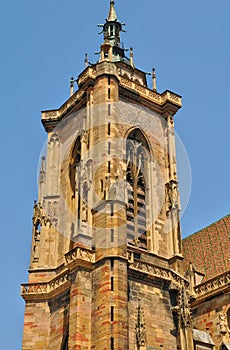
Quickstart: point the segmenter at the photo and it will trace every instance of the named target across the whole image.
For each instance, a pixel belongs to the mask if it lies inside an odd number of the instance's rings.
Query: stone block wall
[[[120,259],[114,258],[110,258],[98,263],[96,268],[93,273],[93,302],[92,325],[92,349],[98,350],[105,349],[119,349],[123,350],[128,349],[128,320],[127,297],[127,262]]]
[[[144,321],[145,327],[145,340],[147,349],[158,349],[162,348],[166,350],[177,350],[177,344],[175,326],[171,309],[170,294],[167,285],[161,280],[150,281],[131,275],[133,276],[129,276],[129,349],[136,349],[136,329],[138,314],[138,299],[139,301],[141,316]]]
[[[211,297],[198,303],[192,308],[192,312],[194,324],[195,328],[205,331],[209,332],[216,346],[216,349],[219,349],[222,342],[222,340],[230,341],[229,327],[227,317],[227,312],[230,308],[230,304],[229,293],[223,293],[225,294],[220,294],[216,296]]]
[[[50,311],[49,307],[48,302],[31,302],[26,304],[24,319],[24,329],[22,350],[32,350],[30,349],[43,350],[45,348],[49,349],[50,325]]]
[[[72,279],[73,279],[70,292],[69,324],[69,333],[68,350],[75,350],[79,349],[84,350],[88,350],[91,344],[91,321],[92,299],[92,281],[91,272],[84,270],[78,269],[73,275]]]

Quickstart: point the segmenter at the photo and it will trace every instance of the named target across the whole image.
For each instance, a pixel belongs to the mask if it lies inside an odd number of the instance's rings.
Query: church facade
[[[51,350],[93,349],[97,350],[212,349],[229,349],[229,246],[224,251],[224,270],[220,265],[213,275],[207,274],[208,264],[197,264],[198,259],[190,254],[193,243],[189,238],[182,243],[180,225],[180,201],[177,176],[174,125],[174,116],[182,106],[180,95],[168,90],[162,93],[157,92],[155,70],[152,74],[152,88],[148,87],[145,73],[134,66],[132,48],[128,57],[120,42],[120,34],[124,25],[117,18],[114,2],[111,0],[107,21],[101,26],[104,39],[100,51],[100,60],[95,64],[89,64],[87,58],[85,68],[76,81],[71,78],[71,96],[60,108],[42,112],[42,122],[47,134],[47,148],[41,160],[38,199],[34,205],[31,257],[28,283],[22,285],[21,294],[25,301],[24,335],[22,349]],[[74,92],[75,81],[79,88]],[[213,242],[219,238],[214,234]],[[227,227],[225,237],[230,233]]]

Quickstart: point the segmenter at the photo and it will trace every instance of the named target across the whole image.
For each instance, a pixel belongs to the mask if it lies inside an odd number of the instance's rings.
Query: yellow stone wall
[[[143,100],[140,93],[150,95],[146,87],[135,83],[136,89],[135,93],[125,88],[117,66],[110,62],[102,62],[96,66],[94,76],[89,82],[82,82],[77,96],[81,93],[82,100],[78,99],[79,103],[70,108],[74,95],[70,99],[69,104],[61,108],[65,112],[58,123],[63,124],[62,134],[57,138],[58,130],[47,125],[48,143],[45,179],[41,185],[39,197],[41,209],[42,223],[38,248],[33,246],[28,286],[23,289],[26,304],[23,349],[48,350],[61,349],[68,337],[68,350],[129,350],[137,350],[135,337],[137,318],[137,305],[140,298],[146,330],[146,344],[154,349],[159,349],[162,344],[165,350],[176,350],[176,339],[170,301],[169,284],[163,277],[146,279],[143,272],[134,276],[130,273],[127,255],[126,208],[127,200],[124,186],[126,178],[126,137],[132,129],[140,128],[150,148],[149,162],[147,166],[147,185],[146,208],[148,220],[148,249],[141,252],[143,259],[167,268],[173,265],[169,260],[179,251],[175,249],[175,240],[177,245],[181,233],[166,230],[170,216],[167,217],[165,187],[175,169],[175,154],[168,155],[169,133],[172,137],[167,118],[175,113],[177,107],[163,108],[147,99]],[[73,191],[70,181],[70,168],[75,141],[81,134],[81,162],[79,162],[80,186]],[[121,195],[117,199],[108,189],[108,182],[114,185],[121,183]],[[65,120],[76,114],[81,126],[73,124],[69,127]],[[54,223],[49,210],[53,208],[57,200],[59,204]],[[66,143],[72,132],[72,141],[65,150]],[[86,183],[89,187],[86,193],[81,192]],[[35,248],[38,249],[38,258],[33,258]],[[140,249],[134,243],[131,249]],[[177,270],[177,257],[173,262]],[[87,248],[79,253],[79,247]],[[84,204],[83,196],[88,198]],[[130,79],[129,86],[134,84]],[[72,255],[69,261],[68,254]]]
[[[24,322],[24,330],[22,350],[29,350],[33,349],[40,350],[44,350],[44,348],[49,348],[50,338],[50,312],[48,302],[33,302],[26,304]]]
[[[215,296],[211,296],[205,300],[196,303],[192,308],[192,312],[194,324],[194,328],[195,327],[200,330],[209,332],[216,346],[216,349],[219,349],[223,340],[229,342],[230,338],[229,327],[227,321],[227,312],[230,307],[229,294],[227,293],[220,294]]]
[[[129,339],[130,349],[135,349],[136,339],[136,331],[138,300],[140,304],[142,316],[145,323],[146,341],[147,346],[154,349],[158,349],[162,348],[168,350],[177,350],[177,343],[175,335],[175,326],[171,310],[170,294],[169,293],[168,286],[160,281],[151,281],[140,280],[140,276],[136,275],[137,276],[129,276]]]

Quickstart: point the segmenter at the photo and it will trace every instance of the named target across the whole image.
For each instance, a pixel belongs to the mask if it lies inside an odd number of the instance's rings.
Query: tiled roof
[[[207,344],[215,345],[212,338],[208,332],[197,330],[199,329],[193,329],[193,339],[196,341],[201,342]]]
[[[183,239],[183,253],[185,258],[186,266],[190,261],[198,271],[205,272],[204,282],[219,275],[230,270],[230,214],[225,217],[196,233]]]
[[[230,350],[230,342],[225,342],[224,340],[223,344],[227,350]]]

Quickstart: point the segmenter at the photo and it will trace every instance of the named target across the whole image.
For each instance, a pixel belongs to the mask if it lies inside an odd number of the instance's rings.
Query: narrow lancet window
[[[134,129],[128,136],[126,144],[126,156],[127,166],[126,175],[128,199],[127,210],[127,239],[129,243],[137,245],[143,248],[147,248],[146,229],[146,192],[147,170],[147,166],[149,155],[149,149],[145,138],[139,129]]]
[[[75,195],[76,183],[77,178],[76,173],[77,169],[79,166],[81,159],[81,139],[79,135],[75,143],[72,153],[72,158],[70,164],[70,181],[73,194]]]

